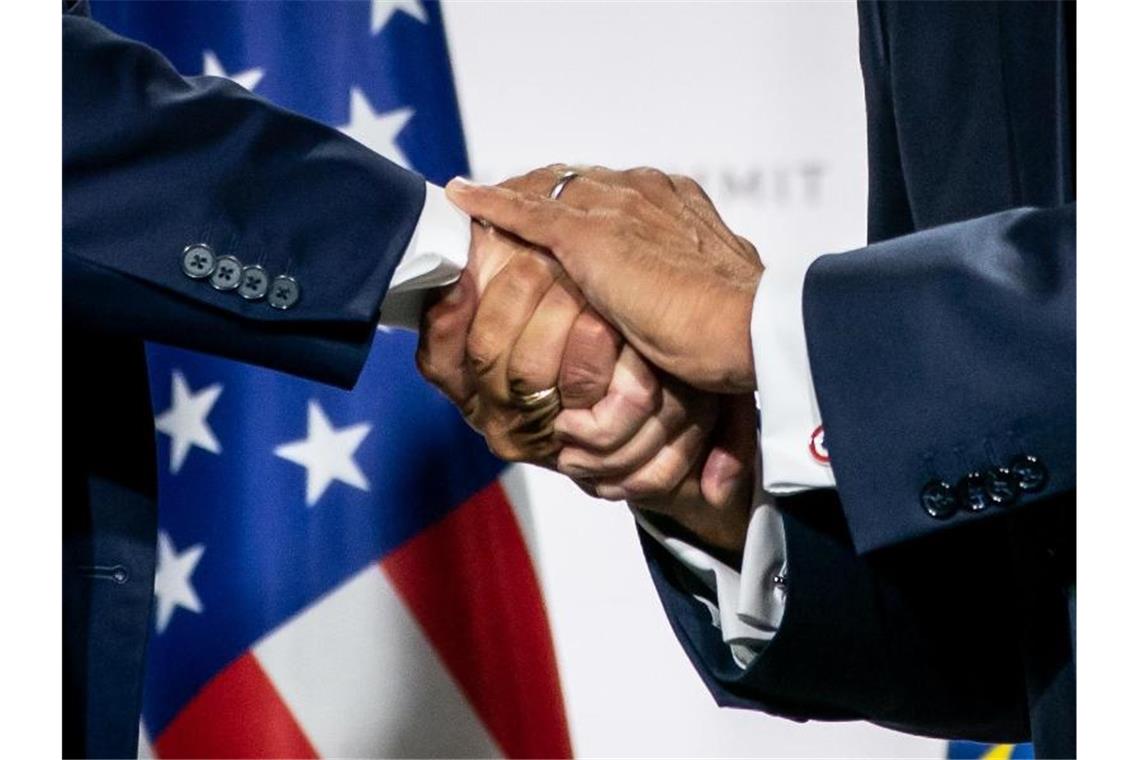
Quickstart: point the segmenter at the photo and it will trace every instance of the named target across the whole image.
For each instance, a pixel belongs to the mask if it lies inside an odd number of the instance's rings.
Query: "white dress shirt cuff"
[[[708,608],[713,625],[721,630],[722,639],[729,648],[738,666],[746,668],[774,636],[782,620],[785,604],[785,590],[782,579],[786,568],[785,545],[782,521],[767,495],[760,493],[753,510],[747,531],[740,572],[686,541],[665,535],[634,509],[634,515],[640,526],[678,561],[692,572],[708,590],[715,602],[697,594],[696,598]]]
[[[814,259],[810,257],[797,257],[766,269],[760,279],[753,306],[751,332],[757,383],[757,401],[760,417],[760,450],[764,466],[763,488],[772,494],[784,495],[814,488],[834,488],[835,482],[824,442],[823,428],[810,369],[802,307],[802,297],[806,273]]]
[[[418,329],[425,294],[428,290],[448,285],[456,281],[467,264],[470,241],[470,218],[450,203],[443,189],[427,182],[424,206],[412,238],[392,277],[387,295],[381,306],[380,325]]]

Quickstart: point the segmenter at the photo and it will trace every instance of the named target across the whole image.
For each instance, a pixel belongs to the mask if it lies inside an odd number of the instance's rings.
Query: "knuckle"
[[[646,498],[662,496],[672,491],[683,479],[685,472],[681,463],[669,457],[664,461],[654,463],[640,472],[636,473],[625,481],[623,485],[632,498]]]
[[[524,191],[539,192],[549,184],[553,176],[556,176],[559,170],[556,165],[551,165],[532,170],[512,181],[511,189]]]
[[[586,349],[591,351],[596,347],[604,343],[616,345],[618,341],[616,330],[592,310],[588,310],[583,312],[574,324],[572,339],[581,342]]]
[[[662,171],[652,167],[642,166],[629,170],[628,174],[633,181],[635,185],[641,185],[664,188],[671,188],[673,184],[668,175]]]
[[[460,400],[458,406],[463,417],[474,427],[478,430],[479,428],[478,422],[481,416],[481,407],[478,395],[472,395],[468,397]]]
[[[606,177],[613,173],[610,169],[600,165],[593,164],[589,165],[575,165],[574,168],[580,176],[598,182],[604,182]]]
[[[492,454],[505,461],[521,461],[520,452],[507,437],[500,435],[494,435],[488,434],[485,438],[488,447]]]
[[[433,364],[428,350],[422,343],[415,353],[415,360],[416,366],[421,375],[434,384],[438,385],[441,375]]]
[[[548,282],[550,278],[550,268],[539,253],[528,252],[524,254],[514,256],[501,274],[504,278],[503,286],[507,289],[509,297],[522,298],[528,296]]]
[[[642,418],[649,416],[656,410],[655,395],[651,390],[640,386],[622,391],[622,402],[632,415]]]
[[[622,408],[639,417],[646,417],[656,412],[661,405],[664,398],[660,386],[653,375],[648,375],[643,381],[639,379],[616,383],[615,391]]]
[[[538,463],[557,452],[556,446],[549,441],[534,441],[529,439],[523,434],[514,432],[510,425],[502,424],[501,420],[490,427],[490,432],[485,433],[485,439],[490,450],[497,458],[510,462],[519,462]]]
[[[592,397],[604,392],[605,386],[608,382],[608,378],[604,378],[598,368],[584,361],[574,361],[563,366],[559,379],[559,389],[562,396],[577,399]]]
[[[698,182],[689,176],[676,174],[670,176],[673,186],[683,195],[703,199],[707,199],[707,195]]]
[[[690,191],[697,189],[699,186],[694,179],[686,175],[674,174],[670,175],[672,182],[680,189],[684,189]]]
[[[460,326],[454,315],[444,310],[445,304],[434,304],[424,315],[421,325],[421,345],[429,349],[444,343],[451,338]]]
[[[619,432],[613,424],[599,426],[594,432],[591,443],[597,448],[605,451],[612,450],[622,441]]]
[[[621,484],[630,499],[643,499],[661,495],[666,489],[656,474],[644,474],[638,473]]]
[[[746,238],[740,235],[733,235],[738,242],[752,258],[759,260],[759,255],[757,250],[753,244]]]
[[[425,309],[422,315],[420,326],[422,335],[426,335],[433,342],[437,342],[454,332],[456,328],[457,318],[455,307],[444,299],[440,298]]]
[[[631,469],[631,465],[636,464],[636,452],[632,452],[621,450],[618,451],[606,453],[601,456],[593,463],[597,471],[602,474],[627,472]]]
[[[532,352],[521,353],[516,351],[510,356],[507,366],[507,378],[510,388],[517,391],[527,393],[544,389],[551,385],[547,363],[544,358]]]
[[[495,364],[500,354],[499,342],[494,332],[490,330],[479,328],[470,330],[466,340],[466,352],[467,358],[473,370],[480,375],[486,374]]]

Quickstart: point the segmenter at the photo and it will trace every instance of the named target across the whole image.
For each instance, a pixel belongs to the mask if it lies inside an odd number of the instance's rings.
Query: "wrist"
[[[686,508],[671,507],[663,510],[660,504],[652,504],[641,501],[630,501],[630,505],[647,521],[665,535],[679,539],[704,552],[739,572],[743,562],[743,555],[748,523],[747,518],[731,526],[724,524],[714,524],[707,515],[710,510],[707,504],[700,510],[700,505],[690,505]],[[706,513],[698,519],[697,510]]]
[[[738,570],[746,538],[751,508],[753,476],[749,477],[749,487],[739,489],[738,496],[723,506],[712,506],[702,494],[698,467],[695,476],[687,477],[677,489],[668,495],[630,500],[628,504],[647,517],[669,534],[683,536],[689,542],[716,556]]]
[[[733,303],[729,311],[730,334],[725,336],[723,344],[728,353],[725,365],[728,369],[725,381],[725,392],[733,394],[754,392],[757,388],[755,356],[753,345],[753,316],[760,279],[764,275],[762,266],[754,280],[742,286],[739,297],[733,299]]]

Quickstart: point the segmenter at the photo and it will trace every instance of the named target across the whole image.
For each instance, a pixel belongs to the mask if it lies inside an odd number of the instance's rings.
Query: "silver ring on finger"
[[[579,172],[573,169],[569,169],[564,171],[559,175],[558,180],[550,192],[549,199],[558,200],[568,184],[576,178],[580,176]]]

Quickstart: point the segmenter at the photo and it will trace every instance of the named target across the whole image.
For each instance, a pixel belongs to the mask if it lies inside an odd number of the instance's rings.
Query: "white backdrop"
[[[552,162],[655,166],[697,176],[735,231],[751,239],[767,262],[817,251],[842,251],[865,241],[866,166],[865,131],[854,3],[733,3],[447,2],[444,9],[473,171],[478,179],[495,180]],[[757,713],[717,708],[672,635],[645,568],[630,516],[622,505],[592,500],[554,474],[529,468],[521,476],[534,510],[534,538],[553,627],[576,754],[583,756],[796,756],[945,757],[945,744],[859,724],[798,724]]]

